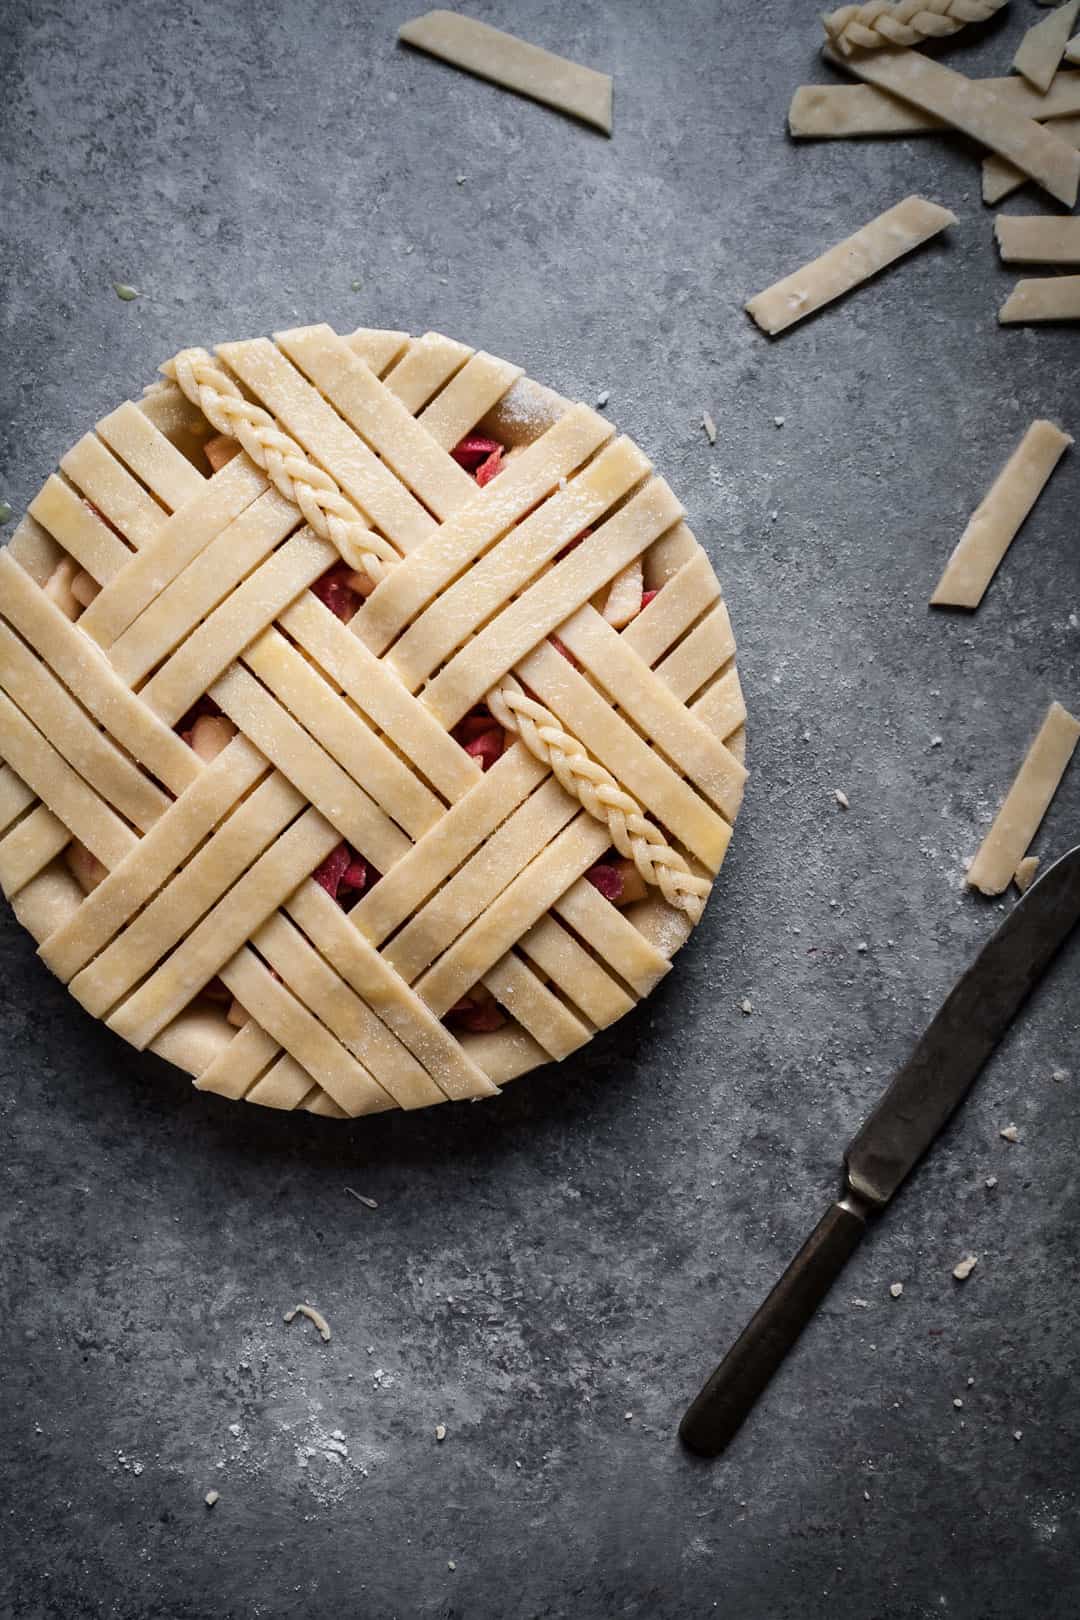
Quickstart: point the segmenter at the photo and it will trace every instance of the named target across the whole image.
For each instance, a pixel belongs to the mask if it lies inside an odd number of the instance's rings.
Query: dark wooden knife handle
[[[866,1231],[866,1212],[860,1202],[850,1194],[832,1205],[684,1415],[678,1433],[686,1446],[702,1456],[713,1457],[723,1451],[794,1344]]]

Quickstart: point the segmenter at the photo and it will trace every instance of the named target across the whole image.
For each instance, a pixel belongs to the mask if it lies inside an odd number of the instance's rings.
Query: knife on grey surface
[[[1079,845],[1052,865],[1018,902],[949,995],[913,1051],[845,1152],[843,1190],[686,1412],[678,1429],[685,1446],[702,1456],[715,1456],[723,1451],[794,1344],[867,1229],[867,1219],[881,1212],[956,1110],[1012,1020],[1080,918],[1080,849]]]

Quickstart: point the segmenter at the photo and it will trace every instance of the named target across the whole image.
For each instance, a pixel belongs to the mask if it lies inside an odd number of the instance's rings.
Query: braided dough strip
[[[692,872],[683,856],[671,847],[658,827],[647,820],[639,803],[623,790],[608,770],[589,756],[580,743],[563,730],[554,715],[526,695],[511,677],[488,693],[487,702],[495,719],[509,732],[520,736],[531,753],[551,768],[563,787],[596,819],[607,824],[617,850],[634,861],[645,882],[659,887],[667,900],[697,922],[712,884]],[[205,350],[189,348],[161,368],[204,413],[218,432],[237,439],[253,461],[269,475],[280,493],[300,507],[311,529],[332,542],[352,566],[361,568],[377,582],[385,578],[398,554],[381,538],[363,530],[363,536],[380,546],[380,553],[365,552],[353,563],[360,540],[345,514],[356,515],[329,475],[309,461],[301,447],[280,429],[266,410],[244,399],[234,381],[215,366]]]
[[[985,21],[1003,6],[1008,0],[899,0],[895,5],[886,0],[868,0],[867,4],[843,6],[823,17],[825,29],[835,47],[848,56],[853,50],[916,45],[926,39],[944,38],[955,33],[968,23]]]

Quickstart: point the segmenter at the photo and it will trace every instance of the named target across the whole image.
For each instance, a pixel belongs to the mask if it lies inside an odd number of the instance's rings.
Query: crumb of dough
[[[1019,1442],[1022,1438],[1023,1434],[1022,1430],[1018,1429],[1013,1431],[1012,1437],[1015,1442]]]
[[[624,1420],[628,1421],[632,1420],[634,1415],[632,1411],[626,1411],[624,1414]]]
[[[708,412],[704,412],[702,419],[702,425],[710,445],[715,444],[716,440],[716,426],[713,418]]]
[[[1069,1071],[1063,1068],[1055,1068],[1052,1072],[1051,1078],[1054,1082],[1063,1083],[1069,1079]]]
[[[845,810],[850,809],[850,802],[846,794],[841,789],[834,789],[834,794],[836,801],[841,808]]]
[[[346,1186],[345,1189],[346,1193],[369,1209],[376,1209],[379,1207],[376,1200],[367,1196],[360,1194],[350,1187]]]
[[[897,1281],[890,1284],[889,1293],[893,1299],[897,1299],[901,1297],[904,1291],[904,1286],[902,1282]]]
[[[446,1437],[447,1430],[444,1424],[440,1423],[435,1426],[434,1434],[437,1442],[442,1442]]]
[[[1039,857],[1031,856],[1026,856],[1019,863],[1013,875],[1013,881],[1020,894],[1026,893],[1034,880],[1040,863]]]
[[[930,740],[929,746],[933,749],[940,748],[943,744],[943,737],[940,735],[933,735]]]
[[[449,1571],[456,1571],[456,1562],[453,1560],[448,1560],[447,1567]]]
[[[331,1329],[324,1316],[316,1309],[305,1303],[300,1303],[284,1314],[283,1320],[287,1324],[292,1322],[298,1314],[303,1315],[313,1323],[324,1342],[329,1342],[331,1338]]]
[[[211,1489],[206,1494],[204,1498],[205,1503],[208,1508],[212,1508],[220,1499],[220,1493],[215,1489]]]
[[[973,1254],[968,1254],[953,1267],[952,1276],[959,1281],[964,1281],[968,1279],[978,1263],[978,1257]]]
[[[1011,1123],[999,1131],[999,1136],[1004,1140],[1010,1143],[1018,1143],[1021,1139],[1019,1128],[1015,1124]]]
[[[778,428],[785,426],[785,417],[782,415],[777,415],[773,417],[774,425]]]
[[[992,1190],[998,1186],[998,1178],[992,1175],[986,1178],[984,1184],[987,1190]]]
[[[962,1409],[964,1405],[963,1399],[959,1397],[954,1397],[953,1402],[953,1406],[957,1409]]]
[[[854,1307],[865,1309],[869,1308],[870,1302],[866,1299],[855,1297],[851,1302]]]
[[[610,395],[608,390],[604,389],[597,397],[595,406],[599,409],[603,409],[608,403]]]
[[[753,1011],[753,1005],[749,998],[744,998],[740,1003],[740,1009],[744,1015],[749,1016]]]

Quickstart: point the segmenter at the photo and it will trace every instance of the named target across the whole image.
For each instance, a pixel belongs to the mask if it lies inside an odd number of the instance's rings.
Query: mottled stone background
[[[1080,453],[1067,458],[976,617],[930,615],[926,597],[971,508],[1034,415],[1080,429],[1080,340],[1074,330],[998,329],[994,315],[1014,277],[998,265],[974,151],[950,138],[794,145],[784,115],[795,85],[824,77],[814,5],[472,0],[472,12],[616,75],[614,140],[394,45],[409,4],[5,0],[3,18],[1,494],[18,513],[70,443],[179,347],[311,321],[441,329],[517,360],[542,381],[607,407],[671,478],[723,580],[740,640],[754,773],[736,840],[704,923],[655,998],[573,1061],[514,1084],[501,1101],[343,1126],[220,1103],[96,1027],[50,978],[8,913],[2,917],[4,1180],[2,1614],[22,1620],[173,1620],[302,1614],[664,1620],[715,1613],[744,1620],[1071,1617],[1078,1611],[1077,943],[1065,957],[926,1167],[863,1251],[732,1453],[712,1468],[684,1456],[673,1435],[682,1406],[832,1193],[841,1149],[934,1006],[996,922],[999,909],[963,892],[962,872],[1050,698],[1080,705]],[[770,345],[741,313],[744,299],[914,189],[956,209],[955,229],[845,303]],[[1003,72],[1036,7],[1016,0],[1001,22],[947,52],[965,72]],[[1035,847],[1050,856],[1080,839],[1080,772],[1074,765]],[[331,1344],[281,1313],[306,1296],[331,1320]],[[970,1248],[980,1265],[962,1288],[950,1268]]]

